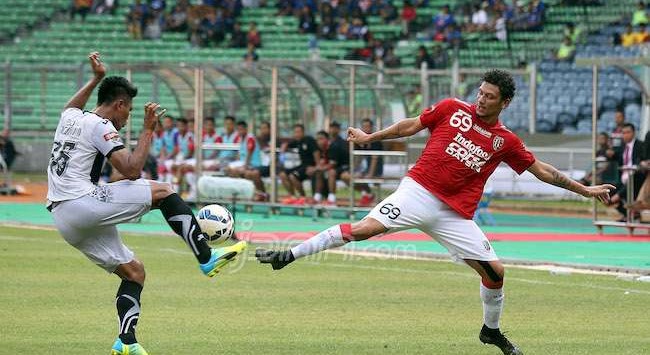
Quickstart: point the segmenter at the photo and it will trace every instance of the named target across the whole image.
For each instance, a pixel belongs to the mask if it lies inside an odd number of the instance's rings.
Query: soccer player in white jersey
[[[48,169],[48,209],[52,214],[56,227],[66,241],[107,272],[115,274],[122,279],[116,297],[116,303],[119,325],[119,333],[110,353],[115,354],[143,355],[148,353],[136,342],[135,330],[140,312],[140,296],[145,280],[144,266],[122,242],[115,226],[145,214],[152,208],[159,208],[173,231],[184,239],[199,262],[201,271],[211,278],[245,249],[246,245],[243,241],[227,248],[211,249],[190,208],[167,184],[141,179],[140,175],[150,149],[154,128],[164,111],[157,113],[159,105],[155,103],[146,103],[144,110],[144,124],[136,148],[131,152],[126,149],[118,133],[130,117],[132,98],[136,96],[137,90],[126,78],[114,76],[104,78],[107,69],[100,60],[99,53],[90,53],[89,59],[94,75],[67,103],[62,113],[55,135],[53,147]],[[122,176],[123,180],[100,186],[96,186],[105,157]],[[97,84],[99,86],[97,105],[92,111],[82,111]]]
[[[255,254],[261,263],[270,263],[274,270],[282,268],[296,259],[328,249],[338,247],[350,242],[364,240],[380,234],[415,228],[429,235],[445,247],[456,261],[463,262],[474,269],[481,276],[480,291],[484,311],[483,326],[479,335],[480,342],[496,345],[505,354],[522,354],[521,350],[504,336],[498,327],[503,305],[504,267],[497,257],[487,238],[472,219],[487,179],[502,160],[519,174],[527,170],[542,181],[574,192],[586,197],[595,197],[605,202],[614,186],[608,184],[588,187],[568,178],[551,165],[535,159],[517,136],[506,128],[498,119],[500,112],[508,106],[514,96],[515,84],[510,74],[501,70],[490,70],[484,74],[475,105],[456,99],[446,99],[427,109],[418,117],[404,119],[383,130],[369,134],[352,127],[348,129],[348,140],[358,144],[366,144],[380,140],[411,136],[426,128],[430,133],[429,139],[417,162],[400,184],[396,191],[381,202],[360,222],[336,225],[289,250],[279,251],[259,249]]]

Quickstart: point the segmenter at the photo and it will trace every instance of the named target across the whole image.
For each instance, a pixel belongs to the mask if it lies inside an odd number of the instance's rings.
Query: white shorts
[[[375,206],[366,217],[370,217],[378,221],[388,229],[388,233],[414,228],[418,229],[432,237],[447,249],[455,261],[459,262],[465,259],[484,261],[499,260],[485,235],[473,220],[465,219],[419,184],[409,177],[405,177],[401,182],[396,191]]]
[[[134,253],[124,245],[118,233],[116,225],[138,218],[150,210],[152,196],[149,181],[143,179],[139,179],[134,181],[124,180],[96,187],[91,193],[76,199],[64,201],[54,205],[52,212],[55,225],[65,240],[84,254],[92,261],[110,273],[114,272],[119,265],[127,263],[133,260]]]

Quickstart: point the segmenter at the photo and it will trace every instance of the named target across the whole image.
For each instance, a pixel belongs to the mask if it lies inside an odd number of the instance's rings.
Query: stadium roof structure
[[[270,97],[272,84],[272,69],[278,69],[278,110],[280,129],[288,129],[295,123],[302,123],[311,128],[322,129],[332,120],[347,120],[350,113],[349,108],[353,94],[356,114],[377,119],[381,123],[382,118],[390,117],[395,103],[400,103],[406,110],[406,102],[389,75],[383,75],[383,70],[363,62],[351,61],[318,61],[265,60],[251,64],[241,63],[189,64],[113,64],[112,68],[126,72],[128,76],[137,73],[149,73],[154,81],[161,82],[171,89],[180,113],[186,115],[196,107],[196,75],[203,75],[205,88],[201,91],[204,104],[204,112],[216,116],[233,113],[254,123],[269,119]]]

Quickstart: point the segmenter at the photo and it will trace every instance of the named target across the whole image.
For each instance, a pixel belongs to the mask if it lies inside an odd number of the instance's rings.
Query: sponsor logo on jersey
[[[492,143],[493,143],[493,148],[495,151],[500,149],[503,147],[504,143],[504,138],[500,136],[496,135],[498,136],[495,136]]]
[[[445,150],[446,153],[454,157],[471,169],[479,173],[485,164],[492,156],[492,153],[486,152],[481,146],[474,144],[471,140],[464,137],[461,133],[457,133],[452,142],[451,141]]]
[[[120,137],[118,133],[116,132],[110,132],[103,135],[103,136],[106,142],[107,141],[111,140],[114,142],[118,142],[120,139]]]
[[[481,127],[476,124],[474,124],[472,128],[477,132],[482,135],[488,138],[490,138],[492,137],[492,133]]]

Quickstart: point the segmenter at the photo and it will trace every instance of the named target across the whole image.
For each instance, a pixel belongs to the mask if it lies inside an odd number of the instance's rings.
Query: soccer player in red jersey
[[[499,260],[485,235],[472,219],[487,179],[502,160],[519,174],[527,170],[542,181],[574,192],[586,197],[595,197],[605,203],[609,198],[609,192],[616,188],[611,185],[585,186],[565,176],[552,166],[536,159],[519,138],[498,120],[500,112],[508,106],[515,94],[515,83],[508,71],[490,70],[484,74],[475,105],[456,99],[444,99],[417,117],[402,120],[383,130],[369,134],[352,127],[348,129],[348,140],[358,144],[365,144],[379,140],[411,136],[426,128],[431,135],[419,159],[400,184],[396,191],[381,202],[360,222],[333,226],[289,250],[281,251],[257,249],[256,256],[261,263],[269,263],[277,271],[296,259],[351,242],[364,240],[380,234],[415,228],[419,229],[446,247],[454,260],[466,263],[481,276],[480,291],[484,313],[483,325],[479,337],[481,342],[497,346],[505,354],[524,354],[500,332],[499,321],[503,306],[504,266]]]

